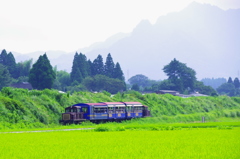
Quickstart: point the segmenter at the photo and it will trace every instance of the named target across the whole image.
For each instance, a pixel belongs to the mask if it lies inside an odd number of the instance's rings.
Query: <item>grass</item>
[[[78,125],[73,124],[64,126],[62,125],[53,124],[45,126],[41,128],[17,128],[19,127],[13,128],[4,128],[4,126],[2,123],[1,127],[0,132],[5,132],[24,131],[45,130],[56,130],[67,129],[88,128],[95,128],[100,131],[117,131],[134,130],[138,129],[140,130],[169,129],[174,129],[195,128],[223,128],[240,127],[240,118],[238,117],[234,118],[230,118],[224,117],[216,119],[203,123],[199,121],[193,122],[184,122],[180,123],[176,122],[168,123],[168,121],[163,121],[160,119],[156,117],[152,117],[150,118],[141,118],[124,121],[121,123],[110,122],[99,124],[94,124],[90,122],[86,122]]]
[[[76,131],[66,132],[62,131],[56,132],[27,133],[15,134],[12,133],[0,134],[1,147],[0,148],[0,158],[25,158],[23,159],[32,158],[81,158],[89,159],[112,158],[153,158],[219,158],[217,159],[226,158],[240,158],[239,148],[240,150],[240,128],[238,127],[230,129],[205,128],[199,129],[187,129],[168,131],[167,130],[161,131],[128,131],[130,130],[122,131],[100,132],[86,132]]]

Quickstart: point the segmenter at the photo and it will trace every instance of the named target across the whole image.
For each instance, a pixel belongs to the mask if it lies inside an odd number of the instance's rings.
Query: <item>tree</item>
[[[11,52],[7,54],[6,50],[4,49],[0,55],[0,64],[1,64],[7,67],[8,70],[10,74],[13,78],[17,78],[17,72],[15,59],[12,53]]]
[[[112,58],[110,53],[109,53],[106,59],[106,62],[104,66],[104,75],[109,76],[107,77],[113,78],[114,76],[114,71],[115,65]]]
[[[7,52],[4,48],[4,51],[3,49],[0,55],[0,64],[7,66]]]
[[[117,62],[115,67],[114,70],[113,74],[113,78],[118,79],[122,81],[124,81],[125,80],[124,75],[121,68],[119,63]]]
[[[55,72],[54,72],[49,60],[48,59],[47,54],[46,56],[46,52],[43,56],[41,55],[30,71],[29,78],[29,82],[32,84],[33,88],[41,90],[46,88],[51,89],[53,84],[56,77],[56,76]]]
[[[233,82],[233,83],[236,89],[237,87],[237,89],[240,88],[240,83],[238,78],[235,78]]]
[[[149,84],[149,80],[147,76],[140,74],[136,74],[138,75],[133,76],[128,80],[131,85],[136,84],[138,84],[138,86],[144,87],[143,88],[148,86]]]
[[[5,65],[0,64],[0,90],[4,87],[5,87],[9,86],[11,82],[11,78],[8,70]]]
[[[6,60],[7,63],[6,64],[10,74],[13,78],[16,78],[17,76],[16,77],[17,73],[16,64],[15,59],[12,53],[11,52],[7,54],[7,60],[6,58],[7,62]]]
[[[161,81],[161,83],[159,85],[159,90],[175,90],[176,86],[176,85],[169,80],[165,80]]]
[[[93,75],[92,71],[93,73],[93,69],[91,60],[89,59],[87,62],[87,71],[89,76],[92,76]]]
[[[233,84],[232,78],[230,76],[227,83],[232,83]]]
[[[93,69],[92,75],[98,75],[96,74],[104,75],[104,68],[103,59],[101,55],[97,55],[99,56],[93,61],[92,66],[92,71]]]
[[[67,91],[67,87],[70,86],[71,82],[70,75],[68,72],[60,70],[61,71],[56,71],[56,77],[55,86],[56,88],[61,90],[63,91]]]
[[[140,89],[138,84],[133,84],[131,90],[139,91]]]
[[[225,83],[223,84],[217,88],[218,93],[224,95],[235,96],[236,92],[235,86],[231,83]]]
[[[194,84],[196,81],[196,73],[193,69],[186,66],[187,65],[178,61],[174,58],[168,65],[164,66],[163,71],[167,74],[168,78],[168,80],[175,85],[175,90],[182,92],[189,89],[189,90],[193,91],[194,89]]]
[[[217,92],[210,86],[205,86],[203,82],[197,81],[195,83],[195,91],[196,91],[202,94],[213,96],[217,96]]]
[[[17,74],[17,78],[23,76],[29,76],[29,74],[32,64],[33,59],[29,59],[31,60],[27,60],[23,62],[18,62],[16,65]]]
[[[82,84],[90,91],[98,91],[96,92],[103,91],[107,91],[111,93],[117,93],[118,91],[122,91],[126,89],[125,86],[125,82],[118,79],[116,79],[110,78],[104,75],[99,75],[99,74],[92,77],[88,77],[83,80]]]
[[[87,77],[88,75],[88,66],[87,68],[88,62],[86,56],[84,54],[80,53],[78,59],[78,63],[79,71],[80,71],[83,78],[83,79]]]
[[[81,83],[83,79],[83,78],[82,74],[80,70],[79,63],[80,62],[78,53],[76,52],[74,57],[72,69],[71,74],[71,80],[72,82],[77,81],[79,83]]]

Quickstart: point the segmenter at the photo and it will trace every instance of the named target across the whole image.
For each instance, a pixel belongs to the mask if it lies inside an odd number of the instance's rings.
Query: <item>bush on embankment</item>
[[[18,127],[42,127],[45,125],[54,124],[58,124],[58,122],[61,117],[61,113],[64,112],[64,108],[77,103],[110,102],[123,101],[137,101],[150,107],[152,117],[156,117],[162,120],[160,121],[168,120],[173,122],[198,121],[204,116],[209,119],[212,119],[220,117],[240,117],[240,97],[230,97],[226,96],[210,97],[197,97],[183,98],[170,95],[149,94],[143,95],[137,92],[133,91],[125,93],[119,93],[113,96],[107,92],[98,93],[82,92],[76,92],[72,94],[64,93],[60,93],[56,90],[52,90],[46,89],[41,91],[37,90],[33,90],[19,89],[6,87],[1,90],[0,95],[0,129],[7,127],[11,128],[14,125]]]

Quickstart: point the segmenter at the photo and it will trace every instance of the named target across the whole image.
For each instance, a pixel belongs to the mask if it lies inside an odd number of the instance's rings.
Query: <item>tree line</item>
[[[217,93],[211,86],[207,86],[202,82],[197,80],[195,70],[189,67],[185,64],[179,61],[174,58],[171,62],[163,67],[164,74],[165,73],[168,77],[168,79],[161,81],[156,81],[150,80],[145,76],[140,74],[132,77],[128,80],[132,87],[130,88],[134,90],[146,92],[151,91],[155,92],[159,90],[173,90],[181,92],[179,93],[188,94],[194,92],[198,92],[203,94],[215,96]]]
[[[36,62],[32,66],[32,59],[22,62],[16,63],[13,55],[10,51],[8,54],[6,50],[2,50],[0,57],[0,88],[8,86],[13,83],[25,82],[27,81],[31,83],[34,89],[42,90],[46,88],[49,89],[53,88],[64,91],[101,91],[105,90],[111,93],[116,93],[119,91],[126,89],[126,85],[124,81],[124,75],[118,62],[115,64],[109,52],[104,65],[103,60],[102,55],[98,55],[96,59],[92,63],[91,60],[87,60],[87,58],[84,54],[76,52],[74,56],[72,68],[71,73],[62,70],[58,71],[56,66],[52,67],[46,53],[40,56]]]
[[[140,74],[132,77],[127,81],[131,84],[126,86],[124,75],[118,62],[115,64],[110,53],[107,55],[105,64],[101,55],[98,55],[97,58],[92,61],[85,56],[84,54],[75,52],[71,73],[62,70],[58,71],[56,66],[52,67],[46,53],[40,56],[38,60],[32,66],[32,59],[22,62],[16,63],[12,53],[7,53],[6,50],[2,50],[0,57],[0,88],[8,86],[13,83],[28,81],[32,84],[33,88],[41,90],[46,88],[51,89],[51,88],[61,90],[66,92],[68,91],[72,92],[85,91],[107,91],[111,93],[116,93],[120,91],[124,91],[128,88],[133,90],[145,92],[155,92],[161,90],[174,90],[184,94],[196,92],[203,94],[215,96],[218,95],[240,96],[239,83],[239,79],[235,78],[233,81],[231,77],[225,83],[223,79],[217,79],[218,82],[212,82],[213,79],[203,79],[202,81],[198,81],[196,77],[196,71],[174,58],[169,64],[165,65],[162,70],[169,78],[162,81],[149,80],[148,77]]]
[[[240,96],[240,83],[238,78],[236,77],[233,81],[231,77],[227,80],[224,78],[219,78],[215,79],[205,78],[200,81],[199,82],[196,78],[196,72],[191,68],[187,67],[187,65],[175,59],[173,59],[169,64],[164,66],[163,71],[165,72],[168,77],[168,79],[161,81],[157,81],[151,80],[147,77],[141,74],[136,75],[130,78],[128,81],[130,85],[128,87],[133,90],[143,92],[155,92],[159,90],[173,90],[181,92],[179,93],[188,94],[194,92],[196,92],[207,95],[215,96],[219,94],[220,95],[236,96]]]
[[[238,78],[236,77],[233,81],[231,77],[229,77],[227,82],[226,82],[221,85],[216,89],[219,93],[219,94],[223,95],[234,96],[240,96],[240,83]]]

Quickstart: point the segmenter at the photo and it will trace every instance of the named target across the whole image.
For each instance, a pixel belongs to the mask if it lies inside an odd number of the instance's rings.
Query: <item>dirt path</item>
[[[84,130],[95,129],[93,128],[78,128],[74,129],[65,129],[51,130],[42,130],[28,131],[20,131],[6,132],[0,132],[1,133],[33,133],[42,132],[46,132],[61,131],[71,131],[80,130]]]

